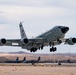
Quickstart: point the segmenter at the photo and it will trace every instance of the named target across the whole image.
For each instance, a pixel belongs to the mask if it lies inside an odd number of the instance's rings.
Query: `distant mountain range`
[[[20,51],[16,52],[0,52],[0,54],[26,54],[39,55],[76,55],[76,53],[58,53],[50,54],[52,53],[48,54],[40,54],[28,53],[23,51]]]
[[[29,53],[21,51],[17,52],[0,52],[0,61],[3,60],[3,57],[5,61],[5,59],[8,60],[15,60],[18,56],[20,61],[21,60],[22,60],[25,56],[27,61],[28,60],[35,59],[35,60],[39,57],[41,57],[41,60],[68,60],[66,59],[76,60],[76,53],[57,53],[51,54],[53,53],[47,54],[41,54]]]
[[[0,52],[1,55],[1,53],[4,54],[27,54],[40,55],[76,55],[76,53],[58,53],[50,54],[52,53],[48,54],[40,54],[28,53],[23,51],[20,51],[16,52]]]

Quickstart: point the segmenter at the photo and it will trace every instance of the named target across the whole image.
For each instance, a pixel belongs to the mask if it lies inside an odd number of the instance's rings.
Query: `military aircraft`
[[[70,27],[62,26],[56,26],[42,34],[34,38],[29,39],[26,35],[24,29],[22,25],[22,22],[20,22],[19,27],[20,29],[21,39],[6,39],[4,38],[0,39],[0,46],[10,46],[21,47],[22,49],[26,49],[30,51],[31,52],[36,52],[36,51],[41,49],[41,51],[44,47],[45,46],[50,46],[51,48],[50,47],[50,52],[54,52],[58,49],[57,48],[53,46],[57,45],[61,45],[59,44],[63,43],[71,45],[74,45],[76,42],[76,38],[74,37],[68,38],[64,38],[66,33],[68,32],[69,28]]]
[[[9,63],[23,63],[27,60],[26,59],[24,56],[23,60],[19,60],[19,57],[17,57],[16,60],[8,60],[4,62]]]
[[[33,66],[35,63],[39,63],[39,62],[41,59],[39,56],[37,60],[26,60],[25,63],[32,63]]]

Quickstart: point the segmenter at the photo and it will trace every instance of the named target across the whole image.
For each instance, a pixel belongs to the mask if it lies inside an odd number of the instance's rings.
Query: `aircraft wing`
[[[27,40],[30,42],[26,43],[28,44],[24,43],[24,40],[18,39],[4,39],[4,38],[0,40],[0,46],[19,46],[17,47],[26,46],[33,46],[31,47],[35,46],[39,46],[44,43],[45,40],[41,38],[29,39]]]
[[[57,41],[53,41],[54,46],[55,45],[58,45],[62,43],[72,45],[76,44],[76,38],[62,38],[64,39],[60,39]]]
[[[3,46],[1,45],[8,46],[20,46],[19,41],[20,43],[20,39],[6,39],[8,40],[4,39],[1,39],[0,45]]]
[[[32,39],[28,39],[29,42],[25,45],[28,46],[30,46],[30,44],[33,48],[35,46],[36,47],[37,46],[38,47],[42,45],[45,46],[45,45],[49,45],[50,42],[47,42],[45,39],[41,38],[36,38]],[[20,43],[21,43],[21,39],[6,39],[8,40],[4,39],[1,39],[0,42],[1,47],[2,45],[7,46],[21,46]],[[64,44],[74,45],[76,42],[76,38],[64,38],[66,39],[61,39],[58,41],[52,41],[52,43],[50,44],[54,45],[58,45],[64,42]],[[23,42],[23,41],[22,40],[22,42]]]
[[[72,38],[66,38],[63,40],[65,43],[66,44],[72,45],[76,44],[76,38],[74,37]]]

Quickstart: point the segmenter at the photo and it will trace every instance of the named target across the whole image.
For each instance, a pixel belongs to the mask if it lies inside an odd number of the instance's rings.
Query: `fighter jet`
[[[23,60],[19,60],[19,57],[17,57],[16,60],[8,60],[4,62],[9,63],[23,63],[27,60],[26,59],[24,56]]]
[[[26,49],[30,51],[31,52],[36,52],[37,50],[41,50],[46,46],[50,46],[51,48],[50,47],[50,52],[54,52],[58,49],[54,46],[56,45],[60,45],[62,43],[66,44],[73,45],[76,43],[76,38],[74,37],[69,38],[65,38],[65,34],[69,31],[69,27],[65,26],[56,26],[42,34],[34,38],[29,39],[26,34],[23,27],[22,22],[20,22],[19,27],[20,29],[21,39],[6,39],[4,38],[0,39],[0,46],[8,46],[21,47],[22,49]]]
[[[33,66],[34,64],[39,62],[41,58],[39,56],[37,60],[26,60],[25,63],[31,63]]]

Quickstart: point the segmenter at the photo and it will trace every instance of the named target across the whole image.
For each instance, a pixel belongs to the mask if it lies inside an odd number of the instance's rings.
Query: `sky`
[[[38,36],[38,35],[43,33],[55,26],[59,25],[64,26],[68,26],[70,29],[68,33],[67,33],[65,37],[76,37],[76,0],[0,0],[0,38],[12,39],[16,39],[21,38],[20,34],[19,25],[20,22],[23,22],[23,26],[28,37],[29,38],[35,37]],[[57,51],[54,53],[67,53],[69,52],[76,53],[76,45],[73,45],[73,46],[61,44],[61,45],[55,47],[57,47]],[[30,52],[25,49],[23,49],[16,47],[7,47],[1,46],[0,48],[0,52],[11,52],[24,51],[30,53]],[[49,50],[51,48],[49,47],[43,47],[45,48],[41,51],[38,50],[36,53],[49,53],[51,54]]]

